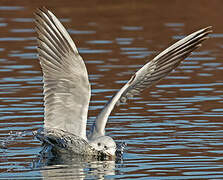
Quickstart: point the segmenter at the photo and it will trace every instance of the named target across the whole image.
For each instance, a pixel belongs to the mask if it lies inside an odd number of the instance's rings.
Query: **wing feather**
[[[55,16],[50,11],[45,8],[37,10],[35,14],[36,31],[38,35],[38,49],[39,58],[43,73],[44,90],[45,120],[44,118],[45,127],[50,128],[58,128],[74,134],[86,139],[86,129],[87,115],[90,97],[90,86],[87,71],[84,63],[73,41],[63,26]]]
[[[115,105],[119,105],[121,102],[125,102],[130,97],[140,94],[140,92],[154,84],[166,76],[179,65],[182,60],[189,56],[192,51],[201,46],[201,42],[208,38],[208,34],[212,32],[211,27],[208,27],[195,32],[180,40],[162,52],[158,55],[151,61],[146,64],[134,74],[128,82],[115,94],[105,106],[99,114],[96,119],[94,124],[93,124],[89,138],[94,138],[98,136],[104,135],[105,131],[105,128],[108,117],[113,109]]]

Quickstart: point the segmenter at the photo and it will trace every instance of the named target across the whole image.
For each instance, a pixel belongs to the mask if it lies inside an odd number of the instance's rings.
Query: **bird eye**
[[[106,149],[108,149],[108,147],[106,146],[103,147]]]
[[[101,146],[101,143],[98,143],[98,146]]]

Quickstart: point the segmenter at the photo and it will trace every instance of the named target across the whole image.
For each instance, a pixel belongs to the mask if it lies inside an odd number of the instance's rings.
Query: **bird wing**
[[[44,91],[45,119],[45,127],[52,128],[56,128],[64,130],[84,138],[86,139],[86,126],[88,109],[90,97],[90,87],[87,70],[82,58],[81,58],[75,45],[68,33],[63,26],[55,16],[54,14],[45,8],[36,10],[35,16],[36,30],[38,34],[38,50],[39,58],[43,73]]]
[[[138,94],[145,89],[156,83],[167,75],[180,64],[180,62],[188,56],[192,51],[201,46],[202,41],[208,38],[208,34],[212,32],[210,27],[208,27],[195,32],[180,40],[162,52],[136,72],[126,84],[115,94],[105,106],[96,118],[95,122],[92,127],[88,138],[93,138],[97,136],[104,135],[105,131],[105,127],[107,122],[108,117],[113,109],[115,105],[119,105],[120,102],[125,102],[128,98]]]

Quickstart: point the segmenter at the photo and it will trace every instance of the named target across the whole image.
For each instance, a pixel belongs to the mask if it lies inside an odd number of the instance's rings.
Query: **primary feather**
[[[44,91],[45,119],[45,127],[50,128],[56,128],[64,130],[86,139],[86,126],[88,109],[90,97],[90,86],[87,71],[84,63],[75,45],[66,30],[56,17],[47,9],[43,8],[38,10],[35,15],[36,30],[38,34],[38,50],[40,63],[43,71]]]
[[[140,94],[140,92],[154,84],[166,76],[179,65],[182,60],[189,56],[192,51],[201,46],[201,42],[208,38],[207,34],[208,35],[211,31],[211,27],[207,27],[191,34],[179,41],[174,44],[162,52],[152,60],[146,64],[134,74],[131,78],[111,99],[105,106],[97,117],[95,123],[93,124],[92,131],[88,137],[94,137],[101,136],[105,134],[105,128],[107,121],[108,117],[113,109],[115,105],[119,105],[121,101],[122,102],[126,102],[127,98]]]
[[[134,74],[131,78],[110,100],[105,106],[96,118],[95,122],[92,127],[90,134],[86,138],[86,128],[88,109],[90,97],[90,86],[87,71],[84,63],[73,41],[63,26],[54,15],[54,14],[45,8],[36,10],[35,16],[36,30],[38,34],[38,50],[40,63],[43,71],[44,91],[45,119],[44,118],[46,134],[42,139],[57,146],[65,144],[60,142],[66,142],[66,145],[74,152],[79,152],[77,143],[81,143],[87,151],[83,153],[88,153],[88,146],[99,152],[111,155],[115,155],[116,144],[112,138],[105,135],[105,127],[109,116],[115,105],[117,105],[121,102],[125,102],[128,98],[138,94],[145,89],[156,83],[167,75],[180,64],[180,62],[188,56],[194,50],[200,46],[202,41],[208,38],[208,35],[211,31],[211,26],[200,30],[182,39],[162,52],[152,60],[146,64]],[[77,141],[74,144],[72,140]]]

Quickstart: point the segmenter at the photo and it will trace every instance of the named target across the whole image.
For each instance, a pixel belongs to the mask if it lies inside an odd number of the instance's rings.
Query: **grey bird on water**
[[[44,145],[51,145],[53,151],[62,152],[68,152],[81,155],[97,155],[115,156],[117,146],[114,140],[110,137],[105,135],[105,129],[108,118],[115,105],[119,105],[121,101],[124,102],[129,98],[139,94],[140,92],[154,84],[166,76],[179,65],[181,61],[191,54],[191,52],[201,46],[202,41],[208,39],[208,34],[212,32],[212,28],[208,27],[197,31],[185,37],[166,49],[146,64],[133,75],[130,79],[108,102],[97,116],[91,128],[90,132],[86,132],[89,103],[91,94],[91,89],[85,64],[69,34],[60,22],[52,12],[45,8],[40,8],[35,13],[35,19],[36,29],[38,36],[38,51],[41,67],[43,72],[44,94],[44,128],[37,131],[36,136],[42,141]]]

